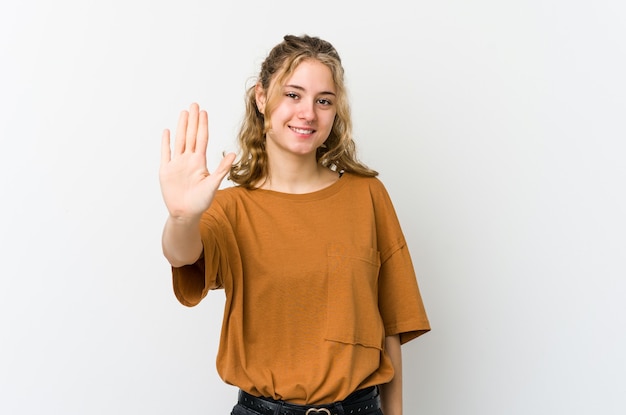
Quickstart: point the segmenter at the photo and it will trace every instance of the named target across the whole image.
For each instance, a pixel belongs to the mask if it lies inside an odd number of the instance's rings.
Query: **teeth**
[[[302,134],[310,134],[314,131],[313,130],[309,129],[304,129],[296,128],[292,127],[292,130],[295,132]]]

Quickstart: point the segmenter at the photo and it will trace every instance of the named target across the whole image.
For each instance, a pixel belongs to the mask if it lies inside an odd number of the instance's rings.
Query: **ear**
[[[260,113],[264,114],[266,101],[266,95],[265,91],[260,83],[257,83],[255,87],[255,93],[256,105]]]

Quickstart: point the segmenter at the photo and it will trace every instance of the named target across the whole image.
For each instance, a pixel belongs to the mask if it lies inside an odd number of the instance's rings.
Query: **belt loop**
[[[344,415],[344,411],[343,406],[341,402],[337,402],[333,405],[336,412],[333,412],[333,415],[336,413],[338,415]]]

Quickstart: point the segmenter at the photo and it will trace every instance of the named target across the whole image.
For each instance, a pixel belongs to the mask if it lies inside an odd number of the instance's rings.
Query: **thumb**
[[[235,153],[227,153],[223,158],[217,168],[213,173],[213,175],[217,176],[220,181],[227,175],[231,168],[236,156]]]

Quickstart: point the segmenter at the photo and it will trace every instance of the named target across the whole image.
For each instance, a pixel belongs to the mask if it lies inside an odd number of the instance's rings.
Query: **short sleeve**
[[[399,334],[401,342],[405,343],[429,331],[430,327],[420,292],[411,256],[395,210],[389,195],[383,185],[379,182],[374,182],[378,185],[372,187],[372,196],[375,204],[376,228],[378,243],[378,248],[381,253],[381,266],[379,274],[379,308],[385,328],[385,332],[387,336]]]
[[[400,335],[400,339],[403,344],[429,331],[430,326],[421,296],[410,255],[406,244],[402,241],[386,260],[382,263],[379,278],[379,309],[384,323],[386,336]]]
[[[193,264],[180,267],[172,267],[174,293],[179,302],[186,306],[191,307],[196,305],[208,294],[209,290],[222,288],[222,280],[219,278],[220,248],[214,233],[206,224],[208,215],[206,213],[201,223],[201,234],[203,246],[203,252],[199,259]]]

